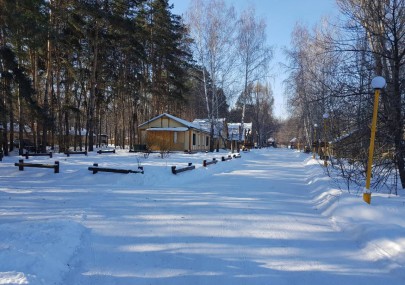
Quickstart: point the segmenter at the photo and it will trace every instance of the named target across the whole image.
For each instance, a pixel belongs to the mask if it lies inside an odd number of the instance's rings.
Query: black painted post
[[[93,168],[93,174],[96,174],[98,172],[97,169],[95,169]],[[98,167],[98,163],[93,163],[93,167],[97,167]]]
[[[19,171],[23,171],[24,169],[24,165],[23,167],[24,160],[20,159],[22,160],[19,160]]]
[[[59,166],[59,161],[55,161],[55,164],[54,173],[59,173],[59,168],[60,164]]]

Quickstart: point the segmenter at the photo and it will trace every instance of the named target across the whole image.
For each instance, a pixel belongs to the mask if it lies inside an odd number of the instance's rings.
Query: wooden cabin
[[[205,130],[198,125],[166,113],[164,113],[138,126],[140,135],[139,140],[139,145],[147,145],[148,148],[154,151],[185,151],[189,152],[198,151],[208,151],[210,148],[210,133]]]

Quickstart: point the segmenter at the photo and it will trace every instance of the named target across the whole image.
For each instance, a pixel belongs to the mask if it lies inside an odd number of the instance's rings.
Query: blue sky
[[[267,38],[269,45],[273,47],[275,52],[272,64],[272,70],[270,71],[272,78],[269,83],[272,83],[275,100],[274,110],[277,117],[285,118],[287,116],[282,82],[286,76],[280,67],[280,63],[284,63],[286,60],[283,54],[282,49],[290,46],[291,33],[294,27],[297,22],[304,24],[311,27],[318,23],[323,16],[332,16],[337,14],[337,6],[334,0],[225,0],[229,5],[232,4],[236,9],[239,12],[250,6],[254,6],[256,10],[256,15],[260,18],[265,18],[267,25]],[[190,0],[170,0],[169,2],[174,4],[173,12],[180,15],[185,14],[189,6]]]

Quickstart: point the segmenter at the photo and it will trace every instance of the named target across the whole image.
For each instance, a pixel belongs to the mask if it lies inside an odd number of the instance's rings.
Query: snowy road
[[[150,189],[130,190],[115,189],[110,192],[105,192],[85,210],[86,215],[84,225],[91,230],[86,235],[83,251],[79,252],[72,270],[64,283],[71,284],[230,284],[324,284],[330,280],[335,284],[385,284],[390,278],[388,274],[362,260],[355,242],[350,237],[336,230],[330,220],[320,216],[314,208],[309,195],[311,191],[301,155],[283,152],[263,154],[249,154],[241,163],[240,169],[214,175],[210,178],[169,187],[159,187]],[[287,166],[284,159],[286,155],[296,157],[289,157]]]
[[[29,221],[47,221],[50,227],[44,229],[58,229],[71,236],[59,242],[75,250],[63,264],[64,268],[51,268],[41,276],[60,274],[59,279],[53,275],[56,284],[74,285],[153,284],[219,284],[223,285],[254,284],[388,284],[403,284],[405,274],[391,274],[390,269],[378,262],[364,258],[363,253],[356,238],[340,229],[332,220],[320,214],[313,199],[318,187],[314,180],[322,171],[322,167],[308,167],[305,162],[307,155],[287,150],[270,150],[242,154],[242,159],[235,159],[229,162],[222,162],[205,169],[201,167],[191,172],[163,178],[157,176],[148,180],[147,176],[126,176],[122,179],[145,179],[142,183],[129,185],[128,181],[111,181],[118,176],[109,173],[108,180],[100,180],[94,185],[96,175],[86,173],[83,180],[89,179],[89,184],[81,185],[72,181],[49,181],[48,187],[32,185],[27,193],[12,194],[9,190],[10,199],[2,207],[2,217],[8,219],[9,225],[25,213],[30,215]],[[1,264],[3,281],[8,273],[17,280],[19,272],[23,284],[50,284],[46,280],[18,270],[6,268]],[[52,243],[51,238],[45,237],[43,243]],[[46,245],[41,246],[49,251],[55,250]],[[2,226],[11,232],[10,226]],[[53,265],[50,259],[45,265]]]

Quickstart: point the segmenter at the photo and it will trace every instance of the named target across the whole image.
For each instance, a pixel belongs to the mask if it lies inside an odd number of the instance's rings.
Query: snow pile
[[[388,271],[397,271],[405,278],[404,264],[405,262],[405,220],[403,216],[405,212],[405,200],[403,197],[379,193],[372,193],[372,200],[370,206],[362,201],[362,193],[351,193],[325,185],[324,180],[329,179],[324,175],[319,170],[312,172],[310,184],[313,183],[316,185],[314,193],[314,207],[331,220],[334,226],[341,231],[346,232],[349,236],[355,240],[361,250],[358,259],[379,262],[380,266],[385,268]],[[308,169],[312,169],[317,168],[317,163],[313,160],[307,160]]]

